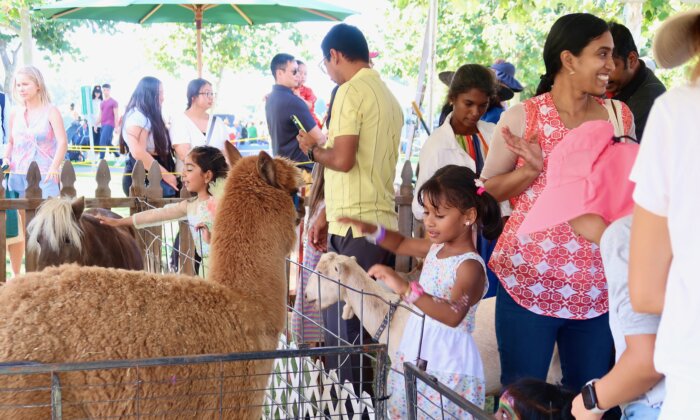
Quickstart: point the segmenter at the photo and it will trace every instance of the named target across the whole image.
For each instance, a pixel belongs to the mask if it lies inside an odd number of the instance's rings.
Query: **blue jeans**
[[[572,391],[577,391],[589,380],[602,377],[609,371],[613,363],[613,341],[608,322],[608,314],[586,320],[574,320],[550,317],[533,313],[517,304],[503,287],[498,287],[495,316],[496,324],[496,332],[501,364],[501,381],[504,387],[522,378],[546,379],[555,343],[558,345],[563,376],[562,384]]]
[[[103,125],[101,128],[100,135],[99,146],[111,146],[112,144],[113,135],[114,127],[109,125]],[[100,153],[100,159],[104,158],[106,149],[102,149]]]
[[[628,405],[623,411],[621,420],[657,420],[660,414],[661,408],[653,408],[643,403],[638,402]]]

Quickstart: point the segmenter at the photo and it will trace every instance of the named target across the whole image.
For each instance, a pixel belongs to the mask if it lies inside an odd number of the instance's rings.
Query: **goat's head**
[[[305,300],[310,303],[316,302],[320,309],[324,309],[340,301],[344,301],[347,293],[343,286],[347,276],[351,274],[349,264],[357,265],[355,258],[340,255],[330,252],[323,255],[319,261],[316,270],[320,275],[315,273],[310,277],[305,290]],[[348,319],[352,317],[352,311],[347,303],[344,309],[343,318]]]

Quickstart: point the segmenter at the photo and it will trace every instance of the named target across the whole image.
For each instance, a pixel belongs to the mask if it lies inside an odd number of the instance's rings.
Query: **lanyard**
[[[475,134],[471,135],[471,141],[467,141],[466,136],[460,135],[456,136],[457,142],[460,146],[475,162],[477,176],[479,175],[484,165],[484,159],[487,155],[489,150],[488,146],[482,134],[477,130]]]

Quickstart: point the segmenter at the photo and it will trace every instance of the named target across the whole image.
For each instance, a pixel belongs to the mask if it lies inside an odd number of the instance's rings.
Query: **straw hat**
[[[664,21],[654,37],[653,46],[653,52],[656,62],[663,68],[672,68],[683,64],[699,52],[699,46],[700,42],[693,36],[693,32],[699,33],[697,29],[694,29],[695,25],[700,25],[700,7],[692,10],[675,15]]]

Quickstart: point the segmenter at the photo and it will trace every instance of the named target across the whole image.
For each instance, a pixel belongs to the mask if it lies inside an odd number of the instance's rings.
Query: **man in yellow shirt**
[[[349,226],[337,222],[340,217],[350,217],[396,230],[398,222],[395,206],[394,180],[400,139],[404,118],[400,105],[375,70],[371,69],[367,40],[358,28],[345,24],[339,24],[332,28],[322,42],[323,65],[332,80],[339,85],[332,107],[327,144],[319,146],[311,136],[300,133],[298,138],[302,151],[307,152],[309,159],[324,165],[326,214],[312,229],[310,235],[312,242],[324,244],[327,230],[327,250],[356,258],[365,271],[375,264],[393,265],[394,255],[366,241],[360,233]],[[343,340],[358,343],[362,329],[358,319],[342,320],[340,304],[324,310],[325,327],[334,333],[326,335],[326,345],[343,345],[332,334],[338,334]],[[360,381],[359,356],[340,368],[340,379],[356,384]],[[371,392],[371,371],[364,370],[362,389]],[[334,369],[336,360],[330,360],[326,367]],[[362,366],[370,367],[366,359]]]

